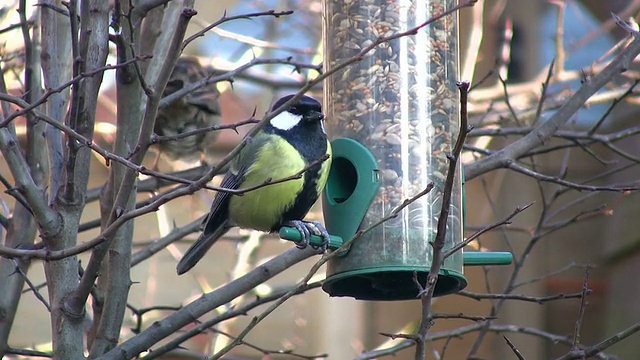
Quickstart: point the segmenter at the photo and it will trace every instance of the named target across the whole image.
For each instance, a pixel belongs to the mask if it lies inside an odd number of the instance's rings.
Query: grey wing
[[[206,236],[213,233],[227,222],[229,218],[229,212],[228,205],[232,194],[225,192],[217,192],[208,215],[204,222],[205,227],[202,235]],[[244,169],[234,170],[233,165],[221,182],[220,187],[227,189],[237,189],[244,179]]]
[[[177,269],[178,274],[183,274],[193,267],[202,258],[215,242],[229,230],[233,225],[230,220],[229,207],[229,202],[232,194],[225,192],[217,192],[208,215],[204,221],[204,230],[197,240],[192,244],[178,264]],[[222,180],[221,187],[231,189],[238,189],[244,181],[248,171],[255,160],[256,155],[261,147],[269,140],[269,137],[259,133],[255,137],[246,140],[247,144],[240,152],[233,161],[228,172]]]
[[[180,275],[188,271],[199,262],[215,242],[228,231],[232,225],[229,222],[228,203],[232,195],[226,192],[217,192],[208,215],[204,221],[204,230],[195,242],[191,245],[177,265],[177,273]],[[225,176],[220,186],[224,188],[233,189],[237,189],[239,185],[244,179],[244,172],[231,169]]]
[[[230,189],[238,189],[244,181],[251,166],[254,162],[259,149],[268,141],[269,138],[260,134],[248,140],[246,145],[233,160],[227,173],[221,182],[220,187]],[[225,225],[228,227],[234,226],[229,221],[229,200],[233,195],[227,192],[217,192],[211,207],[209,215],[204,221],[205,226],[201,237],[210,234],[214,234],[221,226]]]

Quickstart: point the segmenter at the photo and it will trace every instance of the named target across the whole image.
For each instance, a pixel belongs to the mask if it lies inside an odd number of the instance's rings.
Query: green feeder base
[[[322,286],[323,290],[331,296],[344,296],[353,297],[360,300],[412,300],[419,297],[419,289],[414,282],[414,274],[417,270],[417,278],[420,283],[425,283],[428,273],[428,267],[422,270],[414,267],[384,267],[380,268],[360,269],[331,275]],[[457,292],[467,286],[467,279],[460,272],[441,268],[434,292],[434,296],[441,296]]]
[[[342,296],[351,297],[362,300],[407,300],[416,299],[419,291],[414,281],[414,272],[417,271],[417,276],[420,283],[425,283],[429,268],[419,268],[407,266],[389,266],[385,267],[368,268],[346,271],[330,275],[325,281],[322,289],[330,295],[338,297]],[[463,256],[463,266],[510,265],[514,259],[510,252],[496,252],[464,251]],[[433,296],[441,296],[457,292],[466,287],[467,281],[462,273],[448,269],[440,269],[438,280]],[[288,227],[282,227],[279,232],[280,237],[298,243],[301,238],[300,234],[296,229]],[[329,249],[336,250],[342,245],[343,241],[339,236],[331,235]],[[322,244],[322,238],[312,234],[309,244],[318,246]]]

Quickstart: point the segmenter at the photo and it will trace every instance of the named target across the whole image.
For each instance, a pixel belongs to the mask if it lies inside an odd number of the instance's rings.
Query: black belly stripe
[[[275,231],[279,229],[280,225],[288,221],[295,220],[299,220],[303,219],[320,195],[317,192],[317,182],[321,165],[320,164],[311,168],[304,174],[303,178],[304,178],[302,190],[298,195],[294,204],[285,211],[279,224],[271,230]]]

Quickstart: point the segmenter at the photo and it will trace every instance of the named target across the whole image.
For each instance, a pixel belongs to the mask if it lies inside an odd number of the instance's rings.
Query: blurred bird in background
[[[221,124],[221,113],[219,101],[220,94],[217,89],[215,83],[210,83],[191,92],[165,107],[158,110],[154,130],[157,135],[164,136],[175,136],[211,126]],[[158,147],[159,153],[154,165],[155,169],[160,156],[162,156],[171,163],[181,161],[192,165],[197,162],[205,159],[205,155],[217,137],[218,131],[208,131],[189,136],[164,141],[160,142]],[[163,98],[192,84],[199,82],[213,74],[213,70],[202,67],[196,58],[190,57],[180,57],[173,70],[167,85],[163,93]]]

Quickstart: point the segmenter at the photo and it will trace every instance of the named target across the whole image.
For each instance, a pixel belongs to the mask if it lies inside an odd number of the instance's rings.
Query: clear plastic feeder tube
[[[380,44],[360,61],[326,79],[325,89],[327,129],[331,138],[348,137],[356,140],[367,147],[377,159],[381,186],[360,227],[364,229],[386,216],[395,208],[427,187],[430,182],[435,183],[432,191],[409,205],[396,217],[390,219],[355,242],[351,249],[348,262],[339,259],[331,263],[331,272],[347,271],[352,268],[364,269],[372,266],[399,267],[423,267],[427,270],[432,258],[431,243],[435,237],[449,162],[447,156],[452,149],[459,131],[459,96],[456,86],[458,79],[458,55],[457,12],[420,29],[417,33]],[[329,70],[355,56],[364,48],[381,38],[412,29],[426,22],[432,17],[456,5],[456,1],[364,0],[326,0],[324,4],[324,22],[325,66]],[[460,171],[458,168],[447,227],[445,250],[462,241],[462,204]],[[462,273],[462,255],[460,251],[446,261],[444,267]]]

